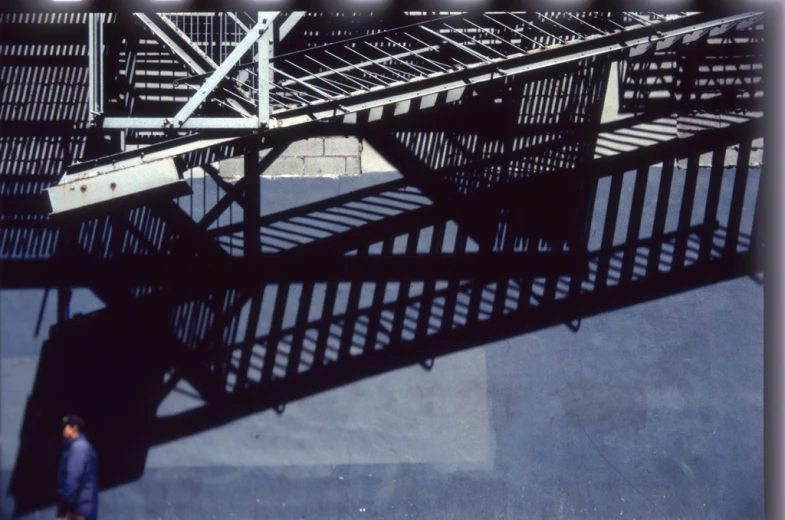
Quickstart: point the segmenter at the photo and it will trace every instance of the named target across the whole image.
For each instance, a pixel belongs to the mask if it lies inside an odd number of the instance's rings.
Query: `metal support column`
[[[260,220],[261,203],[260,198],[260,178],[261,174],[259,156],[260,150],[256,144],[249,144],[245,152],[244,160],[245,194],[243,207],[244,223],[244,257],[248,260],[257,259],[261,253]]]
[[[101,116],[104,111],[104,93],[103,82],[104,70],[103,47],[103,13],[90,13],[88,24],[89,35],[88,40],[89,65],[88,72],[89,76],[88,81],[88,93],[90,118],[91,124],[95,122],[96,118]]]
[[[60,287],[57,291],[57,323],[62,323],[70,319],[70,305],[72,294],[72,289],[69,287]]]
[[[270,85],[273,80],[269,62],[273,55],[273,43],[274,31],[270,30],[258,40],[257,60],[258,70],[257,82],[258,100],[258,122],[260,127],[266,127],[270,117],[270,104],[269,99]],[[258,12],[258,23],[262,25],[264,20],[273,18],[276,13],[264,12]]]

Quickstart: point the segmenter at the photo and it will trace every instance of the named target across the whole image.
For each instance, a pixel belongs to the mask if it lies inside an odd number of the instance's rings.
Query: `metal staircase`
[[[588,57],[626,52],[633,56],[698,41],[706,35],[717,37],[733,29],[749,27],[760,19],[760,14],[750,13],[718,18],[699,13],[667,15],[652,13],[624,13],[617,17],[602,13],[510,13],[458,14],[417,21],[403,27],[379,29],[363,36],[280,54],[271,52],[271,41],[261,21],[275,18],[279,13],[260,13],[255,21],[245,13],[222,13],[211,16],[187,15],[136,15],[146,27],[197,74],[175,79],[173,86],[189,85],[197,91],[188,102],[196,106],[209,100],[225,103],[220,97],[254,103],[258,116],[245,112],[241,118],[214,117],[200,118],[189,108],[170,117],[107,117],[102,125],[108,129],[157,129],[169,127],[188,129],[275,129],[325,119],[344,119],[348,115],[421,99],[420,106],[396,107],[396,113],[433,106],[434,102],[423,98],[519,74],[541,72],[546,68],[569,64]],[[214,30],[212,17],[224,24],[219,32],[244,36],[232,46],[234,55],[227,56],[220,69],[204,51],[215,46],[215,41],[204,42],[198,28]],[[169,28],[181,41],[167,35],[161,27]],[[217,93],[212,90],[223,80],[226,87]]]
[[[743,111],[756,106],[730,91],[747,87],[752,102],[762,98],[761,72],[739,73],[761,57],[744,55],[734,71],[701,71],[708,63],[689,63],[688,74],[661,82],[685,56],[706,46],[722,57],[742,39],[745,53],[762,35],[760,13],[733,15],[626,13],[622,15],[514,12],[477,15],[402,15],[392,20],[346,20],[323,31],[327,15],[316,13],[187,13],[130,17],[81,15],[70,21],[43,14],[43,29],[26,16],[0,15],[8,34],[21,41],[2,51],[3,117],[0,249],[3,288],[57,288],[58,315],[26,413],[25,432],[51,432],[41,418],[87,397],[112,467],[123,469],[135,458],[129,479],[143,474],[144,452],[129,458],[111,403],[128,400],[135,423],[144,425],[143,449],[412,363],[430,369],[437,357],[554,325],[579,329],[582,318],[760,271],[764,236],[760,204],[770,172],[751,165],[761,146],[764,118]],[[295,140],[346,135],[362,138],[389,161],[403,177],[282,211],[262,214],[260,174]],[[87,358],[98,368],[100,393],[55,384],[64,364],[83,369]],[[155,406],[182,381],[196,391],[199,407],[158,418]],[[604,123],[601,116],[613,62],[618,60],[622,119]],[[72,320],[68,311],[70,288],[87,286],[106,306]],[[28,494],[26,508],[41,501],[36,485],[44,474],[23,457],[14,493]],[[62,23],[73,25],[57,45],[25,43]],[[245,161],[241,178],[221,177],[213,164],[235,157]],[[695,96],[722,94],[695,105],[679,88],[695,72]],[[40,445],[30,441],[23,450],[35,460]],[[45,185],[52,208],[61,223],[47,215]],[[671,97],[659,102],[648,94],[662,90]],[[195,194],[170,200],[183,187]],[[264,36],[248,36],[262,23]]]
[[[183,171],[172,159],[184,153],[215,146],[252,133],[263,140],[283,131],[282,139],[297,140],[300,130],[320,122],[359,127],[388,123],[405,115],[415,115],[423,110],[463,103],[489,85],[502,84],[511,77],[542,75],[595,58],[633,56],[691,44],[760,22],[761,13],[746,13],[719,18],[698,12],[663,15],[652,13],[540,13],[506,12],[425,17],[411,16],[411,22],[393,27],[379,25],[354,36],[316,45],[307,38],[293,37],[308,13],[261,12],[255,15],[235,13],[135,15],[143,33],[157,40],[161,49],[151,53],[142,39],[140,49],[124,51],[128,89],[144,97],[145,114],[100,112],[103,106],[127,107],[128,103],[104,101],[101,74],[105,66],[99,15],[91,26],[91,103],[95,123],[105,130],[154,131],[163,136],[194,130],[184,151],[182,138],[155,144],[154,153],[142,148],[117,157],[69,167],[58,185],[48,189],[54,215],[177,183]],[[176,64],[153,76],[140,76],[140,60],[152,63],[162,60]],[[276,52],[284,38],[306,42]],[[225,136],[199,138],[204,133],[224,132]]]

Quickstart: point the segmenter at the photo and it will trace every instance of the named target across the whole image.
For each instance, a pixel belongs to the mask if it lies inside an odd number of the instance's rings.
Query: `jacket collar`
[[[70,439],[64,439],[64,444],[65,448],[69,448],[75,441],[80,439],[83,438],[83,434],[80,433],[78,436]]]

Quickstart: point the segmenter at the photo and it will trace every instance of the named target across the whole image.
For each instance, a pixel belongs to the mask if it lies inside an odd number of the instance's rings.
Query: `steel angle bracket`
[[[78,215],[85,216],[97,214],[103,214],[114,209],[126,208],[149,203],[154,200],[169,199],[193,193],[190,187],[183,178],[175,162],[175,158],[170,157],[142,164],[91,175],[77,174],[64,176],[58,184],[45,189],[49,198],[52,211],[49,216],[55,218],[67,215]]]

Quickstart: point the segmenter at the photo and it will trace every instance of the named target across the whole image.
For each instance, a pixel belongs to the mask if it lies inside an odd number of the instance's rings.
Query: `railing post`
[[[94,125],[96,118],[102,115],[104,111],[104,96],[103,79],[104,71],[103,48],[103,13],[90,13],[88,23],[88,51],[89,55],[88,76],[89,121]]]
[[[273,79],[269,61],[273,55],[273,47],[274,29],[271,29],[259,39],[257,43],[258,49],[257,56],[258,54],[258,82],[257,86],[258,94],[258,114],[259,126],[262,128],[266,127],[270,118],[269,86]],[[271,14],[266,12],[258,12],[258,21],[260,22]]]

